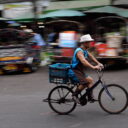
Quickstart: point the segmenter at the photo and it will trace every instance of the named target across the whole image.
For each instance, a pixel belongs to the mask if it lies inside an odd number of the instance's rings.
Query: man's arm
[[[91,64],[86,60],[82,51],[78,51],[77,53],[77,57],[84,66],[87,67],[94,69],[99,69],[99,66],[94,66]]]
[[[99,66],[102,68],[104,68],[103,64],[98,61],[92,54],[88,52],[89,58]]]
[[[37,42],[39,46],[44,46],[45,44],[45,42],[40,34],[35,34],[35,37],[34,35],[36,42],[37,40]]]
[[[98,65],[99,64],[101,63],[89,52],[88,51],[89,58]]]

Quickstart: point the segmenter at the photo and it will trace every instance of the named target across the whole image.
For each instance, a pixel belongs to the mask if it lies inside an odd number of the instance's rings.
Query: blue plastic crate
[[[57,64],[50,65],[49,68],[49,79],[50,83],[54,83],[65,84],[69,81],[68,74],[68,69],[70,68],[70,64],[57,63]]]

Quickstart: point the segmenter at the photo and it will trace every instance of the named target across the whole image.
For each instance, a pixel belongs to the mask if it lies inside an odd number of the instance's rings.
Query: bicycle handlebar
[[[106,65],[103,65],[105,66],[100,68],[102,69],[96,70],[96,71],[98,75],[99,79],[101,79],[103,77],[104,71],[106,67]]]
[[[97,73],[100,80],[102,78],[105,70],[109,65],[110,64],[108,64],[102,65],[105,67],[99,70],[96,70]]]

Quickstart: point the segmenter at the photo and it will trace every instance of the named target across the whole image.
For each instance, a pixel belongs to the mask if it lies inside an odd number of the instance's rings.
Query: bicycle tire
[[[105,90],[103,87],[99,93],[98,99],[100,107],[106,112],[110,114],[118,114],[122,112],[127,108],[128,104],[128,94],[126,90],[126,88],[125,90],[122,86],[115,84],[110,84],[106,86],[107,88],[107,89],[114,98],[112,101],[109,96],[105,95],[107,96],[104,95],[108,93],[105,92]],[[114,107],[111,108],[112,110],[110,110],[110,107],[112,107],[109,105],[113,105]],[[122,106],[119,110],[119,104],[120,105],[122,105]],[[118,108],[118,109],[113,108],[116,107]],[[115,102],[119,102],[118,104]],[[108,103],[108,107],[106,106]],[[105,102],[105,103],[102,102],[106,101]]]
[[[48,96],[48,103],[51,109],[55,112],[59,114],[64,115],[71,113],[76,107],[76,103],[73,101],[72,96],[73,91],[68,87],[64,86],[58,86],[54,88],[50,91],[50,92]],[[68,106],[67,110],[66,107],[67,106],[64,106],[64,109],[62,105],[69,105]],[[72,103],[71,106],[71,108],[69,107],[70,103]],[[57,107],[53,106],[56,105],[57,105]],[[58,92],[58,96],[57,94],[56,92]],[[55,94],[55,98],[54,100],[54,96]],[[66,110],[64,110],[65,108]],[[60,110],[61,109],[63,110]]]

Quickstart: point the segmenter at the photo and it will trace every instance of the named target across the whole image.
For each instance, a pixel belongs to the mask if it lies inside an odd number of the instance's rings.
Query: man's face
[[[90,41],[86,42],[83,43],[83,44],[85,48],[89,48],[90,46]]]

